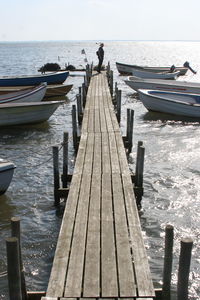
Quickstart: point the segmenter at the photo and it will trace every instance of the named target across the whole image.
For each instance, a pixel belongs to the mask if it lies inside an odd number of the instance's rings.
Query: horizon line
[[[168,40],[170,39],[162,40],[157,39],[147,40],[143,39],[139,40],[122,40],[118,39],[114,40],[107,39],[101,39],[101,41],[112,42],[200,42],[200,40],[180,40],[176,39]],[[0,43],[9,43],[26,42],[98,42],[99,44],[99,40],[87,40],[89,39],[83,40],[79,40],[76,39],[72,40],[3,40],[1,41],[0,39]]]

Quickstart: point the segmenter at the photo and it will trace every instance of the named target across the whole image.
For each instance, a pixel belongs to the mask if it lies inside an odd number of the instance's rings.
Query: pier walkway
[[[46,295],[42,300],[63,300],[71,298],[111,298],[154,299],[155,295],[148,263],[147,256],[143,241],[140,222],[124,145],[114,110],[105,72],[92,76],[88,90],[82,125],[80,141],[74,170],[58,240]]]

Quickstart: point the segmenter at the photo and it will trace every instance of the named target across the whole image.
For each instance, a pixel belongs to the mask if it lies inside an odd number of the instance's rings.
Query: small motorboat
[[[43,102],[19,103],[0,104],[0,127],[6,126],[30,124],[43,122],[49,119],[51,115],[52,115],[61,104],[65,103],[65,101],[45,101]]]
[[[0,104],[6,103],[31,102],[39,102],[43,99],[46,92],[47,83],[43,83],[39,85],[40,86],[30,88],[26,88],[16,91],[9,92],[4,94],[0,94]]]
[[[175,79],[179,76],[180,72],[181,71],[167,72],[155,72],[143,70],[135,69],[136,70],[132,70],[132,75],[140,78],[157,79]]]
[[[165,113],[182,116],[193,117],[200,118],[200,94],[193,94],[181,93],[164,91],[150,90],[140,89],[138,90],[139,98],[148,111],[152,111]]]
[[[73,85],[71,84],[68,85],[64,84],[50,84],[46,86],[46,92],[44,96],[45,99],[51,97],[63,96],[67,95],[70,90],[72,89]],[[0,95],[19,91],[24,90],[30,88],[35,88],[35,86],[8,86],[4,87],[0,87]]]
[[[24,86],[37,85],[43,82],[45,82],[48,84],[61,84],[66,80],[69,75],[69,73],[68,71],[64,71],[62,72],[55,72],[46,74],[36,75],[13,76],[11,77],[8,76],[0,77],[0,86]]]
[[[16,167],[13,162],[0,158],[0,195],[4,194],[8,188],[12,180],[13,176],[14,170]]]
[[[119,73],[123,75],[132,75],[132,71],[135,70],[140,70],[149,71],[157,73],[164,72],[170,72],[172,69],[172,67],[174,71],[180,71],[179,75],[185,75],[188,70],[189,66],[189,62],[185,68],[185,66],[181,67],[174,67],[174,65],[173,65],[170,67],[155,67],[145,66],[133,65],[116,62],[116,66]]]
[[[133,76],[129,76],[127,80],[124,80],[127,85],[135,91],[139,89],[158,90],[172,91],[173,92],[190,93],[199,94],[200,92],[200,83],[196,82],[192,82],[172,80],[154,79],[141,78]]]

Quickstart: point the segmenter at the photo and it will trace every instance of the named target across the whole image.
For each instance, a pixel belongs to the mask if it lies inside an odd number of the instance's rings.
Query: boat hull
[[[179,71],[173,72],[157,72],[159,73],[143,70],[138,70],[134,69],[136,70],[132,70],[132,75],[140,78],[157,79],[166,79],[164,80],[171,79],[176,79],[179,75],[180,72]]]
[[[39,102],[43,99],[46,92],[46,87],[47,87],[46,83],[42,83],[42,84],[36,87],[28,88],[26,88],[19,90],[6,93],[6,91],[4,94],[0,94],[0,104],[7,103],[14,103],[33,102]]]
[[[43,82],[45,82],[48,84],[61,84],[66,80],[69,75],[69,74],[68,70],[67,72],[57,72],[48,74],[38,75],[27,76],[11,77],[1,77],[0,80],[0,86],[26,86],[37,85]]]
[[[60,96],[64,96],[68,94],[68,92],[72,89],[73,85],[57,84],[59,85],[47,85],[46,90],[44,97],[45,98]],[[0,95],[13,92],[20,91],[27,88],[33,88],[33,86],[10,86],[6,87],[0,87]]]
[[[13,177],[14,169],[16,168],[14,164],[13,163],[8,161],[0,160],[0,195],[4,194],[7,190],[11,182]]]
[[[200,93],[200,84],[196,82],[175,81],[173,80],[162,80],[156,79],[158,80],[150,79],[145,79],[139,78],[132,76],[130,76],[125,82],[129,87],[136,91],[138,91],[138,89],[159,90],[170,91],[185,93]]]
[[[157,73],[160,72],[169,72],[171,67],[152,67],[144,66],[132,65],[120,63],[116,62],[116,66],[119,73],[123,75],[132,75],[132,71],[137,69],[140,70],[145,70]],[[185,75],[188,70],[188,68],[186,67],[176,67],[175,69],[176,71],[180,71],[179,76]]]
[[[148,111],[152,111],[165,113],[182,116],[200,118],[200,95],[190,94],[189,95],[180,93],[179,94],[171,92],[172,93],[165,93],[164,91],[159,93],[158,91],[146,90],[138,89],[139,98]],[[198,103],[196,102],[195,97],[198,98]]]
[[[59,105],[64,103],[64,101],[47,101],[43,102],[25,103],[8,104],[4,104],[0,105],[0,127],[6,126],[19,125],[38,123],[43,122],[49,119],[51,115],[55,112]]]

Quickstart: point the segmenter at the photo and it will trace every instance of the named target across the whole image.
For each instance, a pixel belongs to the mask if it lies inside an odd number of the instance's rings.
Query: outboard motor
[[[170,67],[170,71],[168,72],[173,73],[174,72],[176,68],[175,65],[173,65]]]
[[[194,74],[198,73],[192,69],[189,64],[190,63],[186,61],[183,65],[183,66],[187,68]]]

